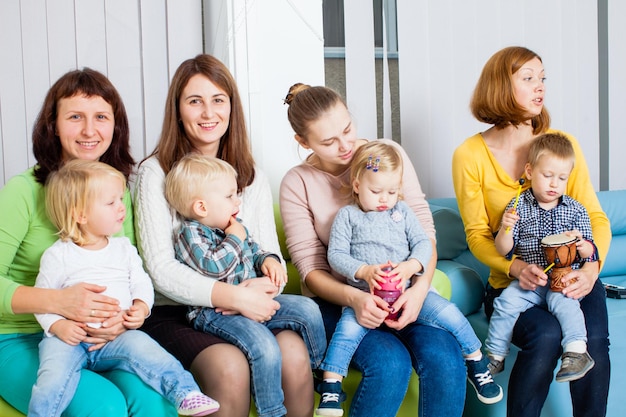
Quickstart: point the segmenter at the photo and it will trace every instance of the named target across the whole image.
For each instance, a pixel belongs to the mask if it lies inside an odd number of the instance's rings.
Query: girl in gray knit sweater
[[[372,141],[358,148],[352,160],[350,179],[354,204],[346,206],[339,210],[332,226],[328,250],[328,260],[331,267],[344,276],[349,284],[372,293],[383,288],[388,280],[395,289],[402,291],[421,275],[432,254],[431,242],[414,213],[401,199],[400,191],[402,187],[402,158],[392,146],[378,141]],[[493,380],[487,365],[489,360],[481,354],[481,344],[467,320],[456,306],[441,296],[431,287],[416,322],[409,326],[427,325],[445,329],[455,336],[461,347],[468,369],[468,377],[481,401],[488,404],[500,401],[502,397],[502,389]],[[316,413],[321,416],[342,416],[341,402],[346,399],[341,387],[342,380],[347,374],[349,363],[360,342],[369,330],[358,323],[354,310],[345,306],[327,350],[325,358],[320,367],[324,372],[324,380],[318,388],[322,398]],[[400,305],[390,305],[380,297],[380,306],[391,313],[385,321],[392,320]]]

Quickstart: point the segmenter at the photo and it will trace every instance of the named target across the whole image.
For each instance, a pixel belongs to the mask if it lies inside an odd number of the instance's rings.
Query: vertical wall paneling
[[[371,139],[378,137],[376,99],[375,49],[373,18],[373,9],[371,1],[353,0],[344,0],[345,53],[346,83],[346,96],[348,107],[355,120],[360,137]]]
[[[100,71],[109,77],[122,96],[129,116],[133,157],[138,161],[154,148],[162,125],[164,104],[170,76],[182,60],[202,52],[202,0],[98,0],[86,1],[64,0],[2,0],[0,4],[0,149],[0,184],[34,164],[31,142],[32,127],[49,87],[68,71],[87,66]]]
[[[39,63],[39,65],[23,65],[23,71],[24,83],[25,119],[27,131],[23,139],[27,146],[27,164],[31,166],[35,162],[32,153],[32,129],[27,128],[33,125],[40,109],[45,92],[49,84],[49,68],[47,64],[48,45],[47,40],[47,20],[45,4],[46,0],[36,0],[28,2],[21,2],[22,30],[21,34],[23,62],[32,62]]]
[[[2,120],[2,174],[5,181],[14,175],[22,171],[28,160],[27,130],[25,121],[26,117],[26,111],[23,87],[24,83],[24,75],[22,67],[22,50],[21,31],[22,19],[19,0],[0,1],[0,51],[2,51],[0,62],[0,105]]]
[[[78,1],[74,3],[76,20],[76,32],[75,36],[77,49],[77,65],[79,68],[88,66],[108,75],[108,56],[109,52],[107,43],[106,32],[106,4],[105,0],[92,0],[90,1]]]
[[[202,3],[198,0],[166,0],[167,14],[167,46],[170,75],[172,75],[181,62],[202,52]],[[152,2],[143,3],[151,6]]]
[[[74,0],[55,0],[54,2],[50,1],[46,1],[47,24],[48,34],[48,51],[47,55],[48,65],[50,69],[50,77],[48,81],[50,85],[55,82],[58,78],[68,71],[77,68],[77,46],[76,15],[74,7]],[[33,63],[25,61],[24,65],[32,65]]]
[[[106,31],[105,36],[107,45],[116,45],[107,49],[107,74],[111,82],[115,85],[123,99],[129,120],[131,149],[136,160],[145,154],[143,123],[145,113],[143,103],[143,79],[141,55],[142,51],[139,6],[138,2],[129,2],[125,0],[109,0],[106,2],[105,13]]]
[[[150,153],[157,144],[161,130],[165,103],[169,82],[175,69],[170,69],[168,65],[168,48],[163,46],[167,44],[166,18],[166,0],[140,0],[139,5],[140,12],[141,42],[141,67],[143,108],[145,115],[142,128],[144,140],[142,156]]]

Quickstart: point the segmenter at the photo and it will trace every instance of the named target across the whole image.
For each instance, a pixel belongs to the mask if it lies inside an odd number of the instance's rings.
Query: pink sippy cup
[[[400,289],[395,288],[396,285],[398,285],[398,281],[392,281],[390,280],[397,275],[387,277],[385,282],[379,283],[382,289],[374,289],[374,294],[378,296],[388,303],[390,307],[398,299],[402,293]],[[399,311],[388,313],[387,319],[396,320],[399,315]],[[390,272],[393,268],[390,264],[381,269],[386,272]]]

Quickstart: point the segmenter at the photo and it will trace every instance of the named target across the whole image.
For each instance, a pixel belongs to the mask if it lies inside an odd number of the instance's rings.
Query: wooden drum
[[[552,291],[561,292],[566,286],[561,282],[561,278],[568,274],[572,270],[571,266],[575,260],[577,253],[576,244],[577,238],[561,233],[547,236],[541,240],[541,245],[548,265],[554,263],[553,268],[549,271],[550,279],[550,288]]]

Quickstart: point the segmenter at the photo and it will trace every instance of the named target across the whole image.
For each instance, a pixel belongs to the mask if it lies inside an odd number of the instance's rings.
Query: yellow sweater
[[[495,288],[505,288],[511,281],[509,272],[512,261],[507,260],[495,250],[494,236],[500,225],[504,210],[509,201],[515,197],[519,185],[518,178],[511,178],[496,160],[479,133],[467,139],[454,152],[452,166],[454,187],[470,250],[478,259],[490,268],[489,283]],[[607,217],[601,207],[589,177],[587,165],[578,142],[573,136],[560,131],[572,142],[576,156],[575,166],[569,178],[566,193],[583,204],[590,215],[594,241],[598,248],[600,260],[604,259],[608,252],[611,239],[610,225]],[[529,189],[530,185],[527,180],[521,191]]]

